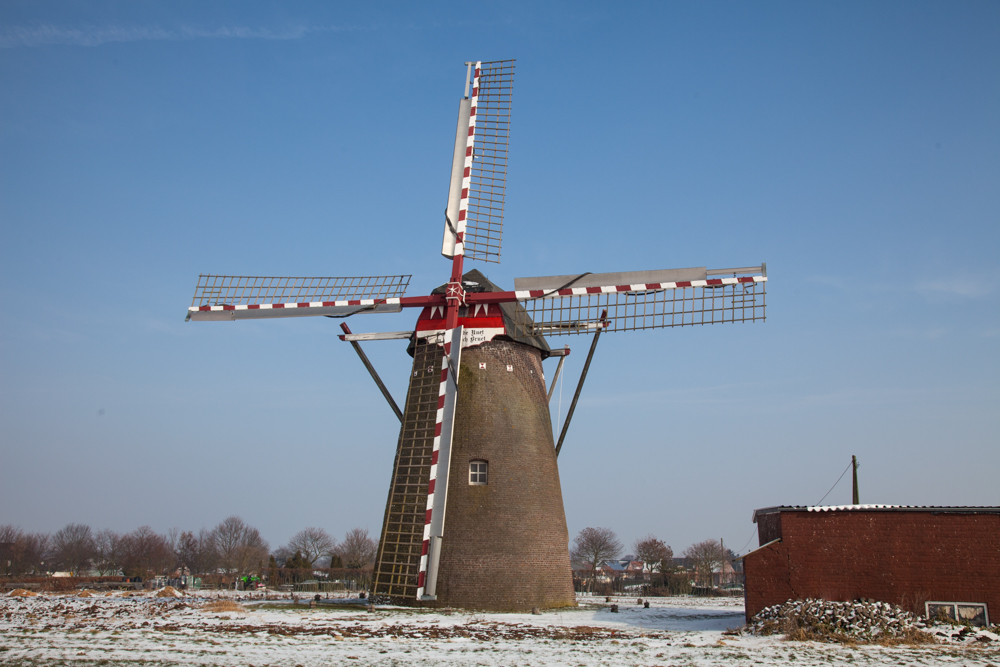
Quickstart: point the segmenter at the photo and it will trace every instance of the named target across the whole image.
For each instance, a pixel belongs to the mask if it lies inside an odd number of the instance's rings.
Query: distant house
[[[696,569],[696,565],[693,559],[685,557],[674,557],[672,560],[672,572],[679,573],[688,572],[693,573]]]
[[[707,573],[701,573],[695,559],[683,557],[674,557],[672,561],[672,573],[689,575],[692,584],[705,587],[724,588],[739,585],[742,581],[742,573],[738,563],[733,563],[727,560],[723,562],[721,566],[717,565],[712,568],[711,576]]]
[[[603,562],[599,569],[602,577],[605,581],[620,577],[627,577],[632,578],[639,577],[648,578],[648,573],[645,573],[645,565],[644,561],[625,559],[609,560]]]
[[[734,565],[727,560],[719,567],[713,568],[712,576],[713,586],[723,588],[730,587],[739,584],[741,579],[740,573],[732,566]]]

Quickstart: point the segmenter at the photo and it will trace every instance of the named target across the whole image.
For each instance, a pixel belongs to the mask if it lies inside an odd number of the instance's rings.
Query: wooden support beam
[[[399,420],[402,424],[403,419],[403,415],[401,411],[360,346],[360,344],[354,340],[349,340],[368,371]],[[346,323],[341,323],[341,328],[347,336],[351,335],[351,331]]]

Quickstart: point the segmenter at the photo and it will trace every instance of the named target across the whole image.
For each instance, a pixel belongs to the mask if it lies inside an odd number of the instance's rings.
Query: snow
[[[89,597],[61,594],[0,598],[0,663],[41,665],[65,663],[111,665],[140,661],[173,665],[283,665],[309,667],[316,665],[480,665],[488,667],[515,665],[627,666],[788,664],[802,666],[854,663],[861,665],[958,665],[983,666],[1000,664],[1000,644],[994,641],[958,642],[916,647],[847,646],[783,641],[780,637],[726,636],[722,631],[743,625],[742,599],[652,598],[646,610],[632,598],[615,598],[621,612],[612,614],[604,599],[580,598],[580,607],[531,615],[379,607],[369,613],[362,604],[323,604],[309,609],[308,597],[296,604],[284,594],[249,599],[230,592],[203,592],[178,598],[156,598],[154,593],[96,595]],[[238,601],[245,609],[237,612],[207,612],[201,607],[219,598]]]

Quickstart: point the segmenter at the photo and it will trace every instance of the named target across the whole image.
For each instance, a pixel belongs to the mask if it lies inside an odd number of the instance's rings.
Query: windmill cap
[[[542,352],[542,359],[549,358],[552,349],[542,335],[516,335],[518,329],[515,325],[515,321],[523,323],[531,324],[532,320],[522,306],[515,301],[498,304],[504,320],[505,337],[515,342],[537,348]],[[478,270],[473,269],[463,275],[463,286],[467,293],[498,292],[505,291],[491,281]],[[433,290],[431,294],[440,294],[445,293],[447,285],[441,285]],[[415,342],[413,337],[407,351],[412,357]]]

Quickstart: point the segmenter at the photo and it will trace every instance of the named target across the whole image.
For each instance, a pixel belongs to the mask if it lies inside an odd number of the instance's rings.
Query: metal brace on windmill
[[[355,278],[258,277],[201,275],[187,316],[192,320],[227,320],[298,316],[347,317],[354,314],[399,312],[404,308],[421,308],[414,330],[356,335],[343,323],[341,339],[351,342],[402,424],[373,574],[373,598],[408,605],[451,606],[503,611],[575,605],[566,523],[556,462],[601,332],[764,320],[766,266],[710,270],[695,268],[518,278],[513,291],[503,291],[475,270],[464,273],[464,259],[499,262],[506,181],[514,60],[467,63],[465,94],[460,103],[441,254],[452,261],[449,280],[426,296],[404,297],[410,275]],[[545,336],[593,333],[593,341],[558,441],[554,442],[549,401],[569,349],[551,350]],[[359,346],[361,341],[406,339],[413,363],[404,410],[400,410]],[[541,361],[552,356],[561,357],[550,388],[546,389]]]

